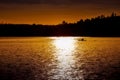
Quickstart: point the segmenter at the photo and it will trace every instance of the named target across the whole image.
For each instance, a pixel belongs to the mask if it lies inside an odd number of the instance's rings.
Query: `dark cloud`
[[[116,10],[120,9],[120,0],[0,0],[0,10],[8,9],[11,8],[9,9],[13,9],[17,7],[18,7],[19,10],[19,5],[21,7],[22,6],[24,5],[22,4],[31,6],[31,4],[34,5],[39,5],[39,7],[42,8],[40,5],[44,5],[44,9],[46,6],[47,5],[51,5],[57,7],[58,6],[62,7],[60,6],[68,7],[72,6],[73,8],[76,4],[77,7],[85,8],[86,9],[90,9],[92,6],[92,8],[103,9],[109,9],[113,10],[118,9]],[[1,6],[2,3],[3,6]],[[12,8],[11,6],[12,4]]]
[[[55,4],[55,3],[59,4],[63,4],[69,2],[69,0],[63,1],[65,0],[0,0],[0,3],[11,4],[11,3],[14,4],[12,3],[21,4]]]
[[[51,5],[58,4],[102,4],[115,5],[116,3],[116,5],[120,4],[120,0],[0,0],[0,3],[9,4],[53,4]]]

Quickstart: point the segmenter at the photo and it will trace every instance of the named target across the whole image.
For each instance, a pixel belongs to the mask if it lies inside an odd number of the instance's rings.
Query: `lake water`
[[[37,37],[19,38],[9,37],[7,38],[0,38],[0,80],[120,80],[120,76],[119,78],[120,72],[120,38],[98,38],[84,37],[85,41],[81,41],[81,37]]]

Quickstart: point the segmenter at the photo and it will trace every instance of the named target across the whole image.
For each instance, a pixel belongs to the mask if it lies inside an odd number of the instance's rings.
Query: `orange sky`
[[[46,4],[42,5],[41,3],[41,5],[37,4],[1,4],[0,7],[1,11],[0,9],[0,22],[3,23],[7,23],[24,24],[34,24],[32,23],[39,24],[58,24],[62,22],[64,20],[71,23],[74,22],[75,22],[81,19],[91,18],[97,16],[101,15],[101,14],[105,15],[109,15],[113,12],[116,12],[118,15],[120,12],[119,8],[115,7],[108,6],[102,7],[101,7],[98,5],[87,4],[85,5],[50,5]]]

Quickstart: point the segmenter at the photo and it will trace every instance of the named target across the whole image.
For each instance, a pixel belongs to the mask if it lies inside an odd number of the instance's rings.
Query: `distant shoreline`
[[[104,37],[100,36],[102,37],[93,36],[95,37],[91,36],[3,36],[1,37],[0,35],[0,39],[4,38],[2,39],[7,38],[49,38],[47,37],[53,38],[51,37],[55,38],[53,37],[59,37],[57,38],[61,37],[65,38],[64,37],[68,38],[66,37],[71,37],[75,38],[73,37],[78,38],[120,38],[120,36],[117,37],[113,36],[102,36]]]
[[[92,37],[120,37],[120,16],[116,16],[116,14],[111,14],[113,15],[105,17],[104,15],[102,15],[94,18],[83,20],[81,18],[81,20],[75,23],[68,23],[64,21],[63,22],[62,24],[56,25],[42,25],[32,24],[34,25],[26,24],[0,24],[0,37],[55,37],[53,36],[58,37],[68,37],[70,36],[75,37],[79,36]]]

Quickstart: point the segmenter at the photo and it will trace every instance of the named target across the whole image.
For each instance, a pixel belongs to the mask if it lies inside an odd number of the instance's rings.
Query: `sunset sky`
[[[102,14],[108,16],[106,15],[111,15],[112,11],[113,12],[117,13],[117,15],[120,15],[120,0],[0,0],[0,23],[7,23],[24,24],[31,24],[35,23],[36,24],[58,24],[62,22],[64,20],[71,23],[71,22],[75,22],[81,19],[91,18]]]

